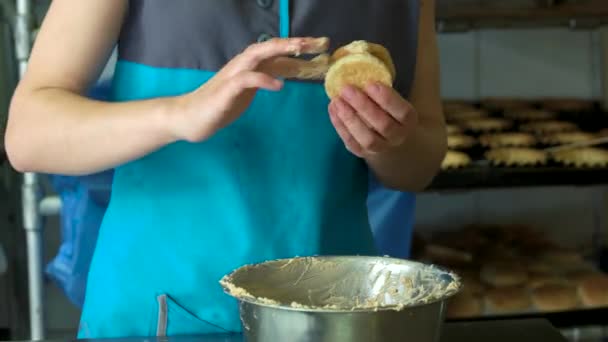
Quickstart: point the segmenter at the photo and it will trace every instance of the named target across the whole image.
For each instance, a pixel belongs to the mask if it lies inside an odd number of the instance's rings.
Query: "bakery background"
[[[520,151],[495,154],[498,162],[507,159],[524,165],[499,166],[488,160],[487,149],[481,145],[480,136],[501,131],[522,132],[533,117],[559,115],[551,119],[570,122],[599,138],[608,124],[604,110],[608,108],[608,30],[604,27],[608,18],[607,1],[499,0],[439,0],[438,24],[442,74],[442,91],[451,125],[473,139],[474,145],[455,148],[472,160],[469,164],[442,172],[430,190],[418,198],[416,254],[418,258],[452,265],[463,271],[471,290],[454,304],[450,314],[459,319],[540,315],[550,318],[572,340],[596,339],[608,332],[608,309],[587,307],[579,294],[577,277],[598,268],[608,240],[606,185],[608,181],[608,167],[603,153],[593,153],[591,158],[598,166],[573,167],[556,160]],[[21,222],[20,181],[1,156],[3,184],[0,195],[0,339],[9,336],[25,337],[29,335],[26,243]],[[10,24],[16,11],[9,0],[1,0],[0,46],[0,128],[4,124],[6,108],[18,71]],[[73,334],[80,314],[51,280],[45,278],[43,304],[47,336],[56,337]],[[58,215],[38,216],[43,224],[43,256],[45,264],[54,258],[60,245],[61,227]],[[531,147],[542,150],[556,143],[548,140],[545,126],[528,132],[538,143]],[[53,214],[59,208],[57,198],[52,197],[41,204],[38,213]],[[48,1],[34,1],[39,17],[43,16]],[[51,184],[44,183],[45,194],[54,195]],[[546,251],[541,259],[532,257],[538,251]],[[571,131],[572,127],[558,125],[558,130]],[[500,120],[476,120],[480,117],[489,117]],[[607,285],[603,290],[604,301],[608,293]],[[546,314],[556,306],[560,311]],[[546,284],[544,291],[534,291]]]

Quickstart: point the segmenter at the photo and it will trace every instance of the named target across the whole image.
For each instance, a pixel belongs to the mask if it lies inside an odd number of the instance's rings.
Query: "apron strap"
[[[290,5],[289,0],[280,0],[279,6],[280,20],[280,38],[286,38],[290,36]]]

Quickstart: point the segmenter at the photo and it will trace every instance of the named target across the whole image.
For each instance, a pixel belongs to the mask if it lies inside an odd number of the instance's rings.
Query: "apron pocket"
[[[157,297],[158,309],[157,336],[193,335],[226,333],[228,331],[197,317],[180,305],[169,296],[165,294]]]

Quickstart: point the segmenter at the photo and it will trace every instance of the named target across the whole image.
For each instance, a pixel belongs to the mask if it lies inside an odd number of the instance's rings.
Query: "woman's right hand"
[[[294,59],[292,64],[285,56],[304,54],[317,54],[327,51],[329,41],[325,38],[293,38],[281,39],[277,38],[265,42],[252,45],[233,59],[212,78],[206,83],[195,91],[177,98],[178,110],[169,117],[169,126],[176,140],[183,140],[191,142],[199,142],[207,139],[236,120],[250,105],[258,89],[273,91],[278,91],[283,87],[283,82],[275,77],[293,74],[293,70],[286,70],[293,66],[298,66],[299,62]]]

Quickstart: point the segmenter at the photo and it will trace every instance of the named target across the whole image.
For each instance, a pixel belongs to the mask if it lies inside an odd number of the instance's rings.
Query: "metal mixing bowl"
[[[397,259],[377,257],[312,257],[280,260],[242,267],[224,278],[222,284],[226,292],[239,300],[244,334],[248,342],[343,342],[399,341],[438,342],[445,315],[446,300],[458,292],[461,287],[459,279],[451,273],[428,265]]]

